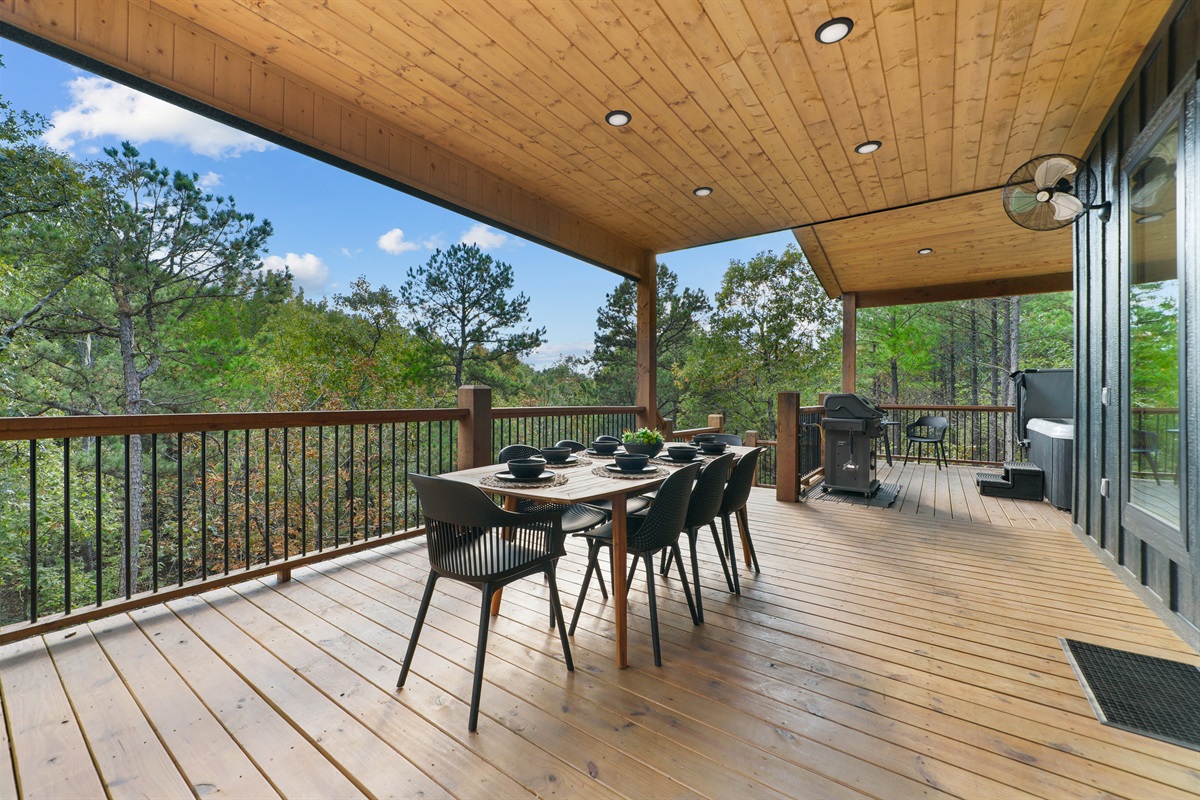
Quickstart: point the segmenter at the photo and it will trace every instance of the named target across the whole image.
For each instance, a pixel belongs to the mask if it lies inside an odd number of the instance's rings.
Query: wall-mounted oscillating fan
[[[1088,209],[1102,209],[1101,219],[1106,220],[1110,203],[1092,205],[1096,192],[1095,176],[1086,164],[1073,156],[1061,154],[1051,154],[1036,157],[1020,167],[1013,173],[1003,190],[1003,205],[1009,217],[1021,227],[1042,231],[1054,230],[1071,224]]]

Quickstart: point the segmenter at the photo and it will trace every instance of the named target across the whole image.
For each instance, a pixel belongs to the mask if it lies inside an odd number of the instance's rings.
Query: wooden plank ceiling
[[[654,254],[847,218],[878,242],[896,218],[875,213],[1000,186],[1016,167],[1038,153],[1082,153],[1171,5],[1171,0],[817,0],[596,0],[552,3],[522,0],[0,0],[0,31],[45,41],[248,122],[272,134],[627,275],[640,275]],[[884,270],[875,284],[863,277],[865,265],[827,250],[834,294],[843,282],[868,289],[897,288],[895,274],[908,275],[908,287],[948,282],[944,272]],[[837,15],[855,20],[851,35],[836,45],[819,44],[813,31]],[[983,273],[1040,267],[1005,260],[978,265]],[[634,120],[620,129],[603,122],[610,108],[630,111]],[[858,156],[853,147],[872,138],[884,144],[876,153]],[[692,196],[698,185],[714,188],[707,198]],[[1068,246],[1052,270],[1062,273]]]

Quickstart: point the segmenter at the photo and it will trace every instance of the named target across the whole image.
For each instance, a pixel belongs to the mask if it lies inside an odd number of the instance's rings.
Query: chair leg
[[[680,550],[677,539],[671,546],[670,551],[666,550],[662,551],[664,558],[673,558],[677,564],[681,578],[681,583],[694,625],[699,625],[701,620],[698,617],[698,613],[689,584],[683,564]]]
[[[553,569],[549,569],[547,573],[551,607],[554,618],[556,618],[566,666],[568,671],[574,671],[574,666],[569,644],[558,591],[556,577]]]
[[[646,570],[647,588],[654,660],[656,666],[662,665],[657,614],[657,610],[652,562],[652,558],[647,553],[646,564]]]
[[[431,570],[415,621],[397,685],[398,689],[404,687],[411,665],[417,644],[427,613],[438,575],[435,571]]]
[[[626,596],[628,596],[637,568],[639,561],[643,555],[639,553],[633,553],[633,559],[627,576],[626,587]],[[647,568],[652,570],[653,566],[653,553],[645,553],[645,559],[647,563]]]
[[[1157,485],[1161,485],[1161,482],[1154,455],[1150,453],[1146,453],[1145,456],[1149,462]]]
[[[484,666],[489,628],[491,598],[498,587],[493,587],[491,583],[486,583],[483,588],[479,631],[477,645],[468,728],[469,732],[476,732]]]
[[[600,587],[603,599],[607,600],[609,595],[601,569],[599,557],[599,552],[602,546],[597,542],[594,543],[596,552],[595,563],[595,574]],[[589,558],[591,558],[591,550],[593,543],[589,542]]]
[[[906,466],[908,462],[909,456],[913,442],[909,441],[906,444],[904,459],[904,466]]]
[[[731,521],[729,515],[722,515],[722,524],[725,549],[729,559],[730,573],[732,580],[734,594],[740,595],[740,588],[738,570],[734,553],[731,527]]]
[[[736,512],[737,516],[737,521],[742,541],[746,566],[753,569],[756,574],[761,572],[759,566],[755,549],[749,532],[747,508],[744,506]]]
[[[728,591],[734,592],[734,585],[721,541],[714,521],[710,521],[709,524],[725,578],[727,582]]]
[[[694,625],[704,623],[701,588],[699,578],[698,567],[697,544],[698,528],[692,528],[687,531],[689,539],[695,598],[695,612],[693,616]],[[681,574],[684,578],[683,582],[686,586],[687,581],[680,565]]]
[[[593,571],[599,572],[598,558],[600,545],[594,542],[589,542],[589,559],[588,564],[569,628],[568,635],[574,635],[590,582]]]

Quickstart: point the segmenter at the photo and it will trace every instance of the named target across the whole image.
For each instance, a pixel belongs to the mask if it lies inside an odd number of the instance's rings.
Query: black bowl
[[[617,465],[622,471],[631,472],[638,472],[644,469],[648,464],[649,456],[644,454],[626,453],[615,455],[615,461]]]
[[[564,447],[547,447],[539,449],[542,455],[548,463],[556,464],[565,463],[571,453],[571,448],[563,446]]]
[[[704,454],[711,455],[718,455],[724,452],[727,446],[726,442],[708,441],[700,443],[700,449]]]
[[[663,443],[660,442],[651,444],[625,442],[623,446],[627,453],[640,454],[652,457],[658,454],[663,449]]]
[[[522,458],[509,460],[506,465],[509,472],[515,478],[519,480],[533,480],[538,478],[543,472],[546,462],[543,458]]]
[[[673,445],[666,448],[672,460],[681,461],[689,461],[694,459],[700,450],[696,447],[687,445]]]
[[[614,454],[619,446],[619,442],[615,440],[611,441],[604,441],[598,439],[592,442],[592,448],[597,454],[606,455],[610,455]]]

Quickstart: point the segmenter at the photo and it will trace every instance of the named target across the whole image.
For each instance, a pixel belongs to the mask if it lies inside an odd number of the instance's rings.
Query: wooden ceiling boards
[[[89,67],[101,66],[248,123],[253,129],[624,274],[639,277],[653,254],[851,217],[867,239],[887,239],[885,211],[1000,186],[1018,165],[1043,152],[1082,154],[1171,5],[1171,0],[641,0],[327,0],[0,0],[0,32],[83,55]],[[898,276],[924,274],[896,268],[884,273],[841,261],[834,248],[829,268],[856,285],[869,273],[884,281],[873,288],[890,291]],[[853,32],[837,45],[818,44],[813,32],[836,15],[854,19]],[[603,122],[607,110],[631,111],[632,123],[617,129]],[[857,155],[853,146],[872,138],[884,144],[872,155]],[[1005,265],[980,261],[976,268],[990,275]],[[714,187],[709,197],[692,196],[696,186]]]

